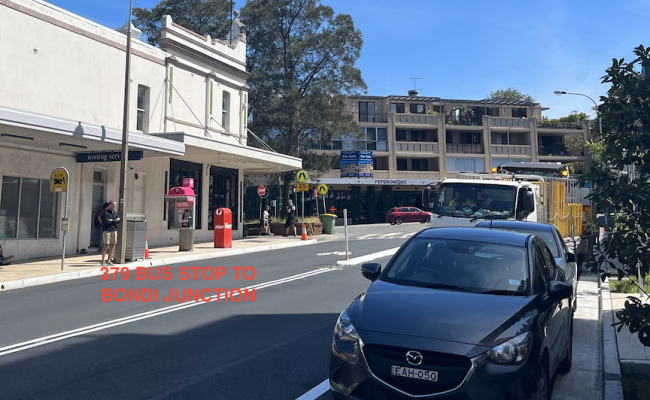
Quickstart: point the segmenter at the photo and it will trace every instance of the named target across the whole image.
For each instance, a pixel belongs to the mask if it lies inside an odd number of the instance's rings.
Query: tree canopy
[[[500,90],[492,91],[488,97],[487,95],[487,99],[496,100],[519,101],[535,102],[534,98],[527,94],[523,94],[518,90],[509,86],[506,90]]]
[[[170,15],[175,23],[201,35],[209,35],[213,38],[225,39],[230,29],[229,19],[230,19],[231,4],[230,0],[163,0],[150,10],[143,8],[133,8],[133,18],[132,24],[141,30],[150,44],[155,46],[160,35],[161,20],[164,15]]]
[[[602,243],[600,252],[592,263],[593,270],[606,274],[601,268],[604,262],[617,269],[612,260],[617,260],[622,267],[617,271],[619,280],[625,276],[647,275],[650,269],[650,255],[647,250],[648,236],[650,232],[650,133],[644,128],[650,126],[650,86],[648,81],[643,81],[637,67],[641,65],[650,65],[649,49],[639,46],[633,50],[636,58],[629,62],[622,59],[613,59],[612,66],[608,68],[602,82],[611,85],[606,96],[601,96],[598,111],[602,120],[603,134],[601,139],[588,144],[589,151],[599,160],[581,180],[590,182],[593,188],[590,198],[600,211],[614,214],[614,227]],[[650,347],[650,306],[634,308],[632,304],[617,315],[621,329],[625,324],[633,334],[638,332],[640,341]]]

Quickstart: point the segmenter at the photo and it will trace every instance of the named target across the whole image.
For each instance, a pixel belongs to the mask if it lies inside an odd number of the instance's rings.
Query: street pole
[[[511,162],[511,158],[510,143],[510,126],[508,126],[508,132],[507,136],[508,146],[508,161]]]
[[[126,184],[128,168],[128,150],[129,128],[130,89],[131,48],[131,28],[132,0],[130,0],[129,9],[126,51],[126,64],[125,77],[124,100],[123,123],[120,173],[119,201],[118,208],[118,216],[121,222],[119,231],[118,242],[118,249],[119,258],[117,261],[120,265],[125,263],[126,248],[127,226],[126,215],[127,211],[126,202],[127,196]]]
[[[349,260],[348,241],[348,236],[347,217],[347,209],[344,209],[343,212],[344,225],[345,245],[345,261]]]

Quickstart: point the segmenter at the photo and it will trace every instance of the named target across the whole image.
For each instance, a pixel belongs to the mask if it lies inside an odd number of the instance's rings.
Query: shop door
[[[93,176],[93,183],[91,219],[91,231],[90,246],[98,246],[100,241],[100,232],[99,227],[96,226],[94,222],[98,212],[106,201],[104,193],[105,189],[104,182],[105,171],[94,171]]]

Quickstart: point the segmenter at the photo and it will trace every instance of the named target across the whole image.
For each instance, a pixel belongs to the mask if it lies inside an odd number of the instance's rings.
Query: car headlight
[[[359,336],[348,315],[347,311],[343,311],[340,315],[335,325],[334,334],[339,340],[347,342],[355,342],[359,340]]]
[[[532,343],[532,337],[530,332],[521,334],[503,343],[492,348],[487,354],[490,360],[495,363],[502,364],[523,363],[528,357]]]

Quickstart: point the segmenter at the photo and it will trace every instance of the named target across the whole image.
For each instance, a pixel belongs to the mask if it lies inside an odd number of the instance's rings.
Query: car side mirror
[[[568,263],[569,262],[576,262],[576,256],[574,252],[569,251],[567,254]]]
[[[364,263],[361,267],[362,275],[366,278],[372,281],[374,281],[377,279],[381,272],[381,264],[377,263]]]
[[[535,211],[535,197],[533,192],[531,191],[525,191],[523,201],[524,199],[524,210],[529,213],[531,213]]]
[[[566,299],[571,297],[573,293],[573,289],[572,285],[565,282],[557,281],[550,281],[549,284],[549,300],[554,302],[555,301]]]

